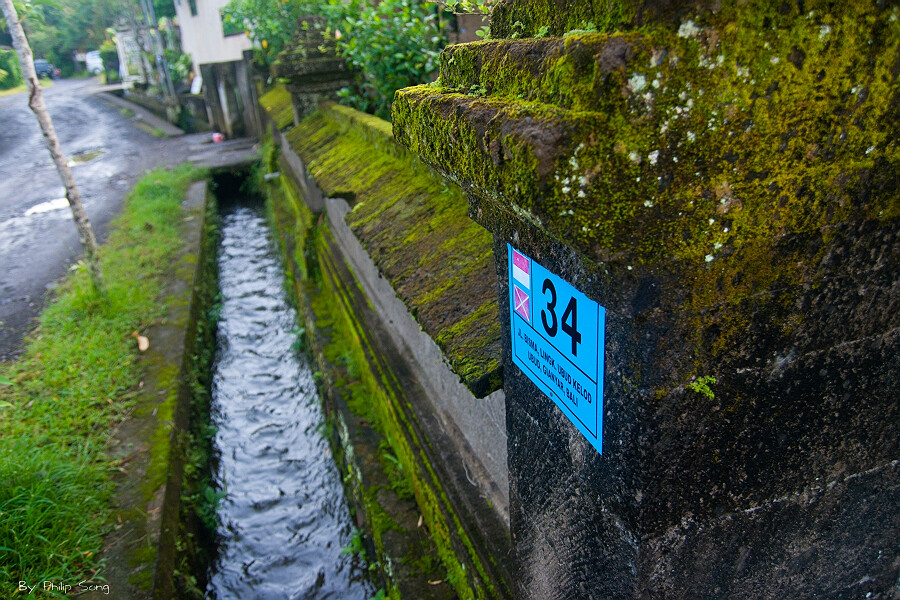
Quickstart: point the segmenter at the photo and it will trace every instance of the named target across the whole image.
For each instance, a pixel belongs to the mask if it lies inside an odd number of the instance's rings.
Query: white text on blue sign
[[[602,455],[602,437],[605,309],[564,280],[508,244],[508,251],[512,352],[513,361],[538,388],[551,399]]]

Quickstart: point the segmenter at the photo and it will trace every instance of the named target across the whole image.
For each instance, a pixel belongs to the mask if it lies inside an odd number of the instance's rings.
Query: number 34
[[[570,299],[562,315],[561,325],[558,321],[556,313],[557,293],[553,282],[549,279],[543,279],[542,292],[547,298],[548,294],[546,309],[541,309],[541,318],[543,326],[548,335],[552,337],[556,336],[559,328],[571,338],[573,356],[577,356],[577,347],[581,342],[582,337],[577,328],[577,303],[574,297]]]

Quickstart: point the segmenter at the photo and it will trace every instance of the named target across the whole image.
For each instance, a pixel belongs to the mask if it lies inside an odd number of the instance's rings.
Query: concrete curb
[[[111,104],[130,110],[135,113],[135,119],[143,122],[153,129],[159,129],[168,137],[180,136],[186,134],[183,130],[163,119],[157,116],[145,108],[115,95],[111,93],[101,91],[94,94],[103,100]]]

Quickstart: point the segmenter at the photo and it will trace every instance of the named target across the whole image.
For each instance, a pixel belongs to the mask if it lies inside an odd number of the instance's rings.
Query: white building
[[[243,30],[226,33],[223,27],[221,12],[229,0],[174,0],[181,38],[182,49],[192,57],[195,75],[200,73],[200,65],[242,60],[242,51],[251,49],[251,42]]]
[[[193,94],[200,91],[197,78],[201,79],[208,121],[213,128],[231,137],[259,134],[255,116],[255,99],[250,66],[244,60],[243,52],[251,48],[251,42],[242,27],[230,31],[223,25],[222,10],[229,0],[174,0],[179,28],[182,50],[191,56],[195,78],[191,90]]]

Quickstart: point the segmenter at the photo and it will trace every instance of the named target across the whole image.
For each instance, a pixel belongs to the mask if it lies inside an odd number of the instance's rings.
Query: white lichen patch
[[[628,81],[628,85],[630,90],[635,93],[642,91],[647,85],[647,80],[645,76],[639,73],[635,73]]]
[[[677,35],[682,38],[697,38],[701,30],[693,21],[689,19],[681,24],[678,31]]]

